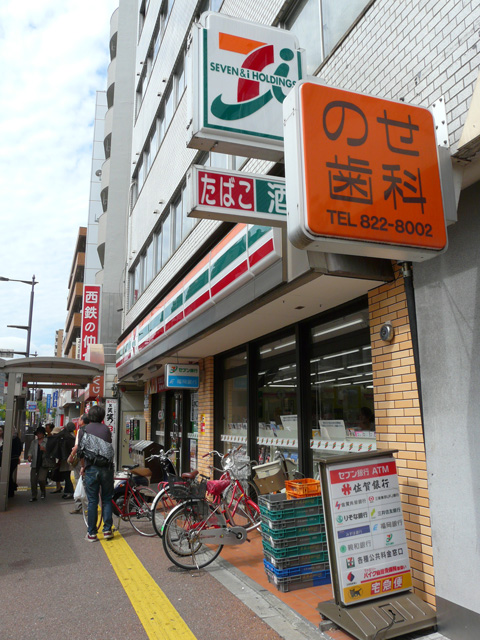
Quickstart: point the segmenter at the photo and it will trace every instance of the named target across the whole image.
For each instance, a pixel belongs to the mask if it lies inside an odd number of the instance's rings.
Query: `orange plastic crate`
[[[320,481],[308,478],[298,479],[300,480],[285,481],[285,486],[287,497],[288,499],[297,498],[302,498],[308,496],[321,495]]]

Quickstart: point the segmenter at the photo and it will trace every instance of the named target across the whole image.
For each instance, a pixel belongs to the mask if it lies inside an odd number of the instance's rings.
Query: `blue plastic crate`
[[[276,520],[272,520],[262,515],[262,526],[264,525],[273,530],[315,525],[324,525],[324,517],[323,513],[317,513],[316,514],[302,517],[295,517],[287,519]]]
[[[328,562],[322,562],[311,564],[300,565],[283,569],[275,567],[264,558],[264,566],[278,578],[283,578],[307,574],[316,574],[320,572],[328,570],[329,566]]]
[[[287,592],[299,589],[325,585],[331,583],[331,578],[330,571],[325,570],[315,573],[309,573],[301,575],[282,578],[278,577],[266,568],[265,569],[269,582],[274,584],[280,592]]]

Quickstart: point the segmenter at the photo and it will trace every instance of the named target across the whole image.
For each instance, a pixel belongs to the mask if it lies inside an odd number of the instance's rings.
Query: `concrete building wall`
[[[449,229],[449,249],[440,257],[415,267],[415,289],[419,330],[421,376],[424,406],[429,486],[432,505],[433,541],[439,612],[451,613],[445,633],[453,638],[477,638],[480,618],[477,614],[476,628],[469,626],[471,635],[457,635],[465,608],[480,614],[477,579],[480,568],[480,514],[478,497],[480,493],[480,447],[479,430],[480,398],[478,392],[480,381],[480,281],[479,277],[480,255],[478,239],[480,235],[480,187],[478,183],[461,194],[458,223]]]
[[[452,154],[456,150],[480,65],[480,49],[478,45],[478,28],[480,24],[480,7],[476,1],[435,0],[391,2],[387,0],[377,0],[370,7],[349,35],[320,70],[319,76],[329,84],[350,90],[427,107],[443,96],[445,101]]]
[[[112,123],[111,157],[107,161],[109,166],[108,197],[105,226],[105,235],[108,240],[105,244],[103,264],[103,270],[97,281],[102,283],[102,301],[100,335],[99,342],[104,345],[106,363],[115,363],[116,342],[121,332],[121,325],[125,271],[126,236],[129,194],[131,175],[131,131],[133,116],[135,65],[135,50],[137,38],[137,3],[133,0],[123,0],[118,10],[118,21],[117,44],[115,64],[115,87]]]
[[[426,457],[410,326],[406,298],[404,280],[397,266],[395,280],[369,292],[369,308],[374,384],[374,398],[377,447],[398,450],[396,460],[414,589],[423,600],[435,607],[434,566]],[[379,335],[380,327],[386,322],[391,322],[395,332],[392,343],[383,342]]]
[[[104,128],[105,114],[107,110],[107,100],[105,91],[97,91],[94,126],[94,137],[93,141],[90,186],[86,248],[84,284],[95,284],[95,279],[97,271],[101,268],[99,257],[97,251],[98,229],[98,220],[102,213],[102,208],[100,196],[101,186],[101,175],[102,165],[105,159],[105,154],[103,142],[104,136]]]

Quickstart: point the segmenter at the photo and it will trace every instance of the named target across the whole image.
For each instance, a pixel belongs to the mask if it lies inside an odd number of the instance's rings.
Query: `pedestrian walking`
[[[55,428],[54,423],[50,422],[45,424],[47,449],[49,453],[49,457],[52,451],[56,453],[56,441],[54,440],[49,441],[50,438],[57,434],[60,428]],[[56,483],[56,489],[51,493],[60,493],[63,491],[62,486],[60,480],[59,472],[57,463],[49,469],[47,477],[47,484],[50,479]]]
[[[35,437],[30,445],[28,453],[28,460],[31,464],[30,480],[31,486],[31,497],[29,501],[33,502],[37,501],[38,489],[40,485],[41,498],[45,498],[46,494],[46,483],[48,470],[48,466],[44,465],[44,458],[46,458],[46,432],[45,428],[40,426],[34,432]]]
[[[94,405],[88,412],[89,423],[84,428],[84,432],[79,440],[79,451],[82,463],[81,471],[88,500],[88,531],[85,539],[90,542],[97,542],[97,515],[99,496],[99,491],[102,499],[103,534],[105,539],[113,538],[112,500],[114,489],[113,451],[111,433],[109,429],[103,422],[105,411],[100,405]]]
[[[14,431],[12,440],[11,449],[10,472],[10,476],[8,488],[8,497],[14,497],[15,492],[17,489],[17,481],[16,483],[17,472],[16,474],[17,469],[23,449],[23,443],[18,435],[18,432]]]
[[[88,415],[85,412],[79,419],[78,424],[78,428],[75,441],[75,444],[69,457],[68,461],[73,471],[74,475],[75,484],[77,484],[80,478],[81,461],[78,455],[78,443],[80,438],[83,433],[83,427],[89,423]],[[75,501],[73,509],[70,512],[70,514],[78,514],[82,513],[83,507],[82,501],[79,499]]]
[[[71,478],[71,468],[68,459],[75,444],[75,438],[74,434],[75,428],[75,424],[70,421],[58,434],[59,443],[57,452],[59,461],[59,471],[60,481],[64,481],[64,492],[62,496],[63,499],[73,499],[74,488]]]

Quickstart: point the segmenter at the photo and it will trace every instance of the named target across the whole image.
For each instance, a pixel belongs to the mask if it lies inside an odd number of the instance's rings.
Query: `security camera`
[[[394,336],[394,328],[391,322],[388,321],[383,324],[380,329],[379,334],[382,341],[386,342],[390,342],[393,340]]]

